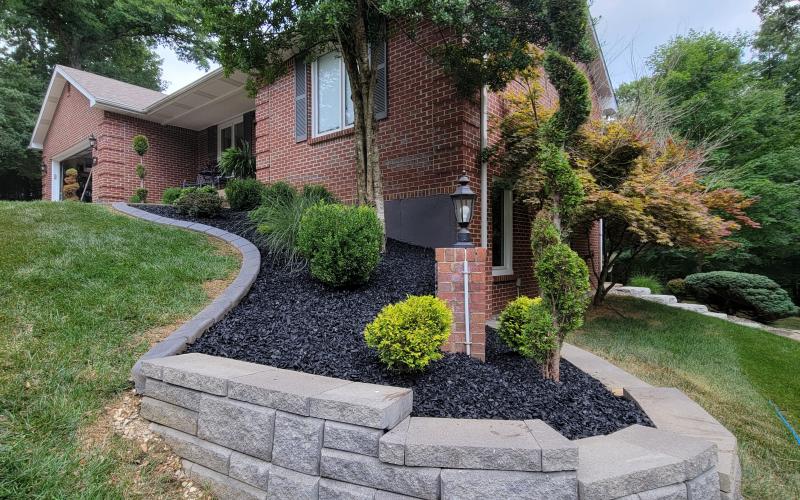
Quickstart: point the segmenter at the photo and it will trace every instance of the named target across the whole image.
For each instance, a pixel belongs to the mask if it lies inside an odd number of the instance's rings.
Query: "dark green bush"
[[[180,197],[183,192],[182,188],[176,187],[171,187],[173,188],[168,188],[164,190],[162,197],[162,203],[166,205],[170,205],[174,204],[176,200]]]
[[[215,192],[209,192],[198,189],[183,193],[174,204],[181,215],[197,218],[196,217],[208,218],[216,216],[222,210],[222,201],[219,195]]]
[[[685,280],[681,278],[677,278],[668,281],[666,286],[668,291],[673,295],[677,297],[682,298],[690,296],[687,287]]]
[[[146,136],[142,135],[135,135],[132,140],[132,146],[137,155],[141,157],[146,154],[149,149],[149,142]]]
[[[375,319],[365,328],[364,335],[367,345],[377,350],[380,359],[388,368],[405,371],[421,371],[432,361],[443,358],[440,347],[449,337],[453,316],[448,306],[440,299],[430,296],[409,296],[406,300],[384,307]]]
[[[134,194],[130,198],[129,203],[147,203],[148,189],[144,188],[137,188]]]
[[[798,309],[792,301],[788,293],[772,280],[762,275],[725,271],[692,274],[686,277],[685,282],[689,292],[693,294],[699,301],[716,306],[730,314],[741,312],[745,313],[761,321],[771,321],[790,316],[797,313]]]
[[[298,249],[308,259],[311,275],[326,284],[337,287],[357,285],[367,282],[379,261],[383,237],[381,224],[374,210],[369,207],[319,203],[308,209],[302,219],[298,236]]]
[[[511,349],[525,357],[532,358],[540,362],[544,360],[549,352],[558,347],[558,340],[557,333],[553,327],[552,316],[547,308],[543,305],[540,297],[532,299],[526,296],[522,296],[509,303],[501,313],[498,319],[499,324],[498,335]]]
[[[297,249],[297,243],[302,217],[308,209],[318,203],[325,203],[328,198],[323,191],[315,189],[304,189],[302,194],[298,194],[293,187],[283,182],[278,182],[264,188],[262,195],[262,204],[249,214],[251,220],[256,224],[257,230],[270,250],[283,258],[291,265],[295,264],[302,260]]]
[[[648,288],[654,294],[661,294],[663,291],[663,287],[659,279],[655,276],[649,275],[639,274],[641,275],[636,275],[630,278],[628,282],[628,286],[641,287]]]
[[[255,209],[260,203],[264,185],[255,179],[230,179],[225,188],[226,197],[231,209],[239,211]]]
[[[317,184],[311,184],[303,186],[302,195],[307,198],[320,200],[326,203],[339,203],[336,198],[325,186]]]

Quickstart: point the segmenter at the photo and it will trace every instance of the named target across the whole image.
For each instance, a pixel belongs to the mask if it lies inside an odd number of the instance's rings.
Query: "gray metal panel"
[[[386,201],[385,206],[387,237],[416,245],[432,248],[453,246],[456,240],[456,225],[452,202],[447,194],[435,196]]]

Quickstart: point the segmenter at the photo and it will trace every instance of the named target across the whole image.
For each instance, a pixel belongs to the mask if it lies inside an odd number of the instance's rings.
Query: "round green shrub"
[[[162,203],[168,205],[174,204],[176,200],[180,197],[183,192],[182,188],[176,187],[171,187],[173,188],[168,188],[164,190],[162,197]]]
[[[367,282],[379,261],[383,237],[381,224],[373,208],[362,206],[318,203],[306,211],[302,218],[298,238],[298,249],[307,258],[312,276],[326,284],[337,287],[358,285]]]
[[[132,146],[134,150],[139,157],[144,156],[149,149],[149,142],[145,135],[135,135],[132,140]]]
[[[257,207],[261,201],[262,193],[264,186],[260,182],[255,179],[230,179],[225,188],[225,194],[231,209],[239,211],[251,210]]]
[[[714,305],[730,314],[741,312],[748,314],[758,320],[767,322],[797,314],[798,309],[792,301],[788,293],[772,280],[765,276],[761,275],[727,271],[717,271],[713,272],[692,274],[684,279],[689,292],[700,301],[704,303]]]
[[[146,174],[146,170],[144,165],[140,163],[136,165],[135,170],[136,174],[139,179],[144,179]]]
[[[663,287],[660,281],[657,277],[650,275],[635,275],[629,279],[628,286],[641,287],[650,289],[651,293],[656,294],[661,294],[663,291]]]
[[[288,203],[293,199],[298,196],[297,190],[289,184],[283,181],[279,181],[268,185],[262,190],[262,204],[265,205],[280,203]]]
[[[557,333],[553,327],[552,316],[540,297],[532,298],[522,296],[509,303],[501,313],[498,319],[499,324],[498,335],[511,349],[523,356],[540,362],[544,360],[549,352],[558,347],[558,340]]]
[[[432,361],[443,358],[440,347],[449,337],[453,320],[452,313],[446,304],[440,299],[430,296],[409,296],[406,300],[384,307],[374,320],[365,328],[364,337],[368,346],[377,350],[380,360],[390,369],[405,371],[422,371]]]
[[[668,281],[666,287],[669,293],[680,298],[687,297],[691,294],[689,294],[685,280],[681,278],[677,278]]]
[[[194,218],[199,217],[208,218],[216,216],[222,210],[222,201],[219,195],[215,192],[210,193],[205,191],[195,190],[190,192],[186,192],[181,195],[175,203],[176,208],[181,215],[192,217]]]

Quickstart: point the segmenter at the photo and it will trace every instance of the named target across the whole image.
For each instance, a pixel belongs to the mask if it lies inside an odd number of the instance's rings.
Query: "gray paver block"
[[[409,415],[411,411],[413,400],[413,394],[410,389],[355,382],[338,387],[311,398],[310,414],[315,417],[374,428],[384,429],[393,427]]]
[[[150,429],[161,436],[167,444],[177,455],[190,461],[224,474],[228,474],[228,468],[231,450],[168,427],[165,427],[158,424],[151,424]]]
[[[411,417],[405,449],[405,464],[409,466],[424,466],[450,468],[541,471],[541,449],[525,423],[521,421],[503,420]]]
[[[626,441],[646,449],[657,451],[677,458],[685,462],[685,479],[689,479],[697,476],[717,465],[717,452],[716,445],[708,441],[688,437],[664,430],[638,425],[633,425],[613,434],[613,438]]]
[[[377,457],[379,450],[379,442],[384,433],[382,430],[331,421],[326,421],[324,435],[324,447]]]
[[[141,416],[147,420],[173,428],[189,434],[196,434],[197,430],[198,412],[194,411],[162,401],[148,397],[144,397],[141,401],[140,412]]]
[[[672,307],[698,313],[704,313],[708,312],[708,307],[704,305],[700,304],[684,303],[675,303],[670,305]]]
[[[641,492],[636,496],[640,500],[687,500],[687,491],[685,483],[679,483],[652,490]]]
[[[374,500],[376,490],[372,488],[334,480],[330,479],[322,478],[319,483],[319,496],[320,500]]]
[[[267,366],[197,353],[192,353],[146,361],[148,362],[142,366],[146,369],[147,376],[154,378],[159,378],[165,382],[217,395],[226,395],[228,382],[232,378],[268,370]],[[157,367],[161,367],[161,377],[156,376]]]
[[[323,438],[323,432],[325,421],[317,418],[300,416],[289,413],[278,411],[275,418],[275,425],[272,455],[272,463],[279,466],[315,476],[319,474],[319,464]]]
[[[681,460],[666,454],[646,449],[631,443],[608,436],[597,436],[576,441],[579,447],[579,457],[578,480],[581,499],[610,499],[658,488],[681,482],[685,479],[685,463]]]
[[[461,500],[482,499],[571,500],[577,499],[577,480],[574,472],[531,472],[513,471],[465,470],[443,469],[441,473],[442,500],[457,499]]]
[[[271,467],[271,463],[244,454],[233,451],[230,457],[229,472],[229,476],[263,490],[267,490],[268,484],[269,474]]]
[[[237,480],[209,469],[201,465],[185,460],[183,462],[183,468],[187,475],[200,482],[207,484],[216,495],[222,499],[253,500],[262,500],[266,499],[267,495],[266,491],[256,488]]]
[[[399,465],[403,465],[405,460],[405,448],[410,422],[410,417],[408,417],[381,437],[379,441],[379,458],[382,462]]]
[[[686,482],[686,487],[688,495],[688,500],[718,500],[720,497],[719,476],[716,469],[714,468]]]
[[[197,435],[201,438],[249,455],[269,461],[272,457],[273,432],[275,421],[275,410],[225,398],[208,395],[204,395],[198,422]]]
[[[415,500],[419,497],[413,497],[396,493],[380,490],[376,490],[374,500]]]
[[[622,286],[616,286],[608,293],[618,295],[628,295],[638,297],[640,297],[651,294],[651,290],[646,287]]]
[[[526,420],[525,423],[541,449],[541,454],[542,470],[546,472],[568,470],[576,470],[578,466],[578,447],[574,442],[569,440],[541,420]]]
[[[306,416],[310,415],[310,398],[334,388],[352,383],[347,381],[339,379],[274,368],[270,368],[255,374],[238,377],[231,380],[229,384],[229,397],[280,410]]]
[[[147,379],[143,395],[156,399],[186,408],[195,411],[199,411],[201,397],[203,393],[178,386],[173,385],[154,379]]]
[[[317,476],[312,476],[273,465],[270,474],[268,490],[268,498],[272,499],[315,500],[319,497],[319,484],[320,478]]]
[[[421,498],[435,500],[439,494],[439,483],[440,469],[425,467],[409,467],[386,464],[373,457],[336,450],[322,448],[321,475],[328,478],[393,492],[411,495]]]

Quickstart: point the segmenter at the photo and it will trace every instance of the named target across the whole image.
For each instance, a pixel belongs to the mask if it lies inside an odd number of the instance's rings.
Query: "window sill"
[[[494,283],[502,282],[506,282],[517,281],[513,271],[499,270],[498,271],[492,270],[492,279]]]
[[[308,144],[312,145],[325,142],[339,138],[348,136],[353,135],[354,131],[354,127],[350,125],[350,127],[326,133],[318,136],[312,137],[308,140]]]

